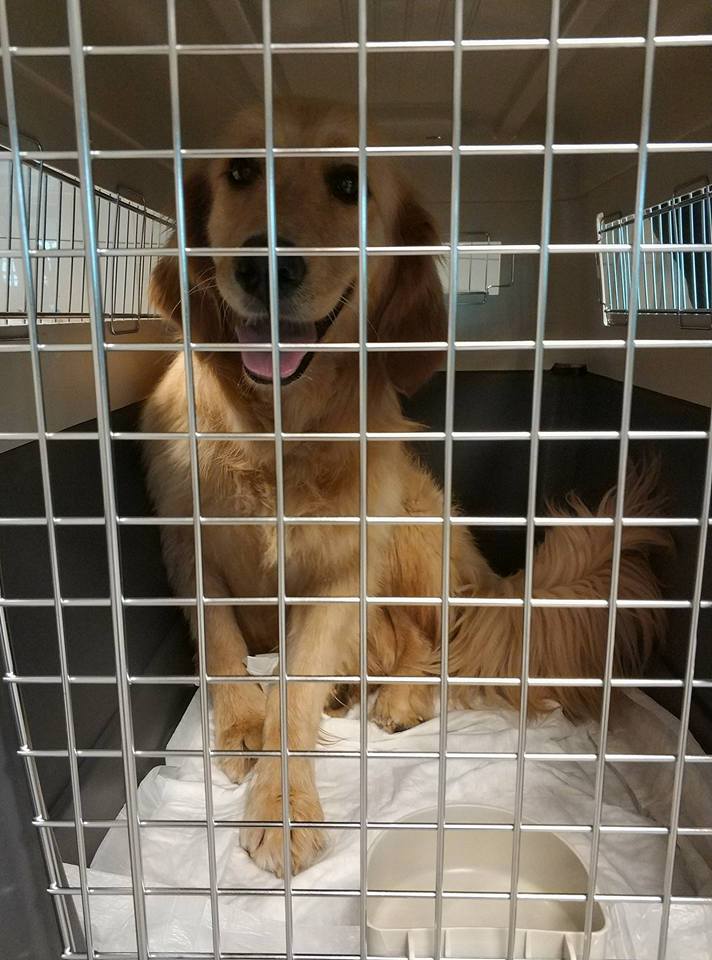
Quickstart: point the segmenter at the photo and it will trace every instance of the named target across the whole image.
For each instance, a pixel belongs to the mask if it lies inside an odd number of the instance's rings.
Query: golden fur
[[[310,517],[359,514],[359,451],[357,441],[284,441],[284,503],[286,516],[305,519],[286,528],[286,586],[288,597],[356,596],[359,589],[359,527],[308,523]],[[369,258],[369,337],[383,341],[445,339],[445,307],[433,257],[417,256]],[[199,440],[200,512],[205,517],[270,517],[276,515],[274,441]],[[277,231],[298,246],[355,246],[358,238],[357,207],[339,202],[324,187],[324,168],[335,161],[319,157],[276,160]],[[238,191],[228,182],[229,160],[213,160],[198,168],[185,182],[188,246],[237,246],[266,229],[264,180]],[[277,595],[277,545],[275,523],[202,526],[204,591],[208,597],[269,597]],[[244,373],[240,352],[195,352],[193,362],[198,430],[209,433],[272,431],[272,385],[258,385]],[[403,523],[368,525],[368,591],[371,596],[439,596],[441,592],[441,527]],[[358,431],[358,355],[317,352],[302,377],[282,389],[283,430],[297,433]],[[607,598],[613,541],[611,527],[553,527],[534,558],[535,597]],[[358,674],[359,620],[357,604],[289,604],[286,642],[289,674],[310,676]],[[606,609],[534,608],[529,675],[543,677],[600,677],[603,671],[607,616]],[[522,607],[455,607],[451,613],[449,671],[455,676],[517,677],[521,667]],[[440,615],[436,605],[369,606],[367,667],[372,675],[438,675]],[[279,690],[247,682],[212,685],[217,748],[237,751],[223,763],[232,779],[243,780],[253,764],[239,750],[279,749]],[[368,450],[368,513],[372,516],[415,517],[442,513],[442,491],[404,443],[371,441]],[[246,676],[246,654],[276,649],[278,630],[275,606],[208,605],[204,610],[209,674]],[[439,241],[433,222],[387,160],[369,161],[369,244],[433,245]],[[228,257],[190,258],[192,338],[204,342],[233,342],[244,304]],[[370,431],[403,432],[416,428],[401,412],[398,394],[414,392],[442,361],[437,353],[369,354],[368,421]],[[357,259],[341,257],[307,257],[308,271],[297,307],[306,322],[326,315],[343,296],[348,301],[323,339],[334,342],[357,340]],[[158,513],[168,517],[193,513],[188,442],[177,439],[147,443],[148,485]],[[354,119],[331,108],[289,104],[276,107],[276,145],[345,146],[357,141]],[[450,565],[451,595],[521,598],[523,576],[496,577],[465,527],[453,526]],[[352,701],[356,686],[290,681],[288,727],[290,749],[313,750],[323,709]],[[389,731],[405,728],[437,714],[436,687],[420,684],[384,684],[375,689],[370,717]],[[186,432],[188,427],[184,360],[178,353],[146,404],[142,426],[149,431]],[[657,598],[658,586],[648,563],[648,549],[665,540],[655,529],[628,527],[624,531],[620,596]],[[617,618],[616,671],[634,671],[662,627],[654,612],[623,610]],[[193,529],[166,525],[162,539],[166,564],[176,594],[190,597],[195,591]],[[246,817],[258,820],[281,820],[280,761],[262,757],[254,767]],[[310,759],[289,759],[289,801],[293,821],[323,819]],[[555,700],[574,716],[598,704],[595,687],[534,687],[529,690],[529,710],[546,711]],[[181,300],[176,257],[160,261],[152,277],[152,301],[168,320],[181,323]],[[241,841],[259,865],[280,874],[283,868],[281,828],[243,828]],[[297,871],[312,862],[325,844],[321,830],[294,826],[291,833],[292,866]],[[235,151],[264,143],[260,113],[248,112],[237,118],[225,139]],[[470,705],[483,698],[518,706],[518,687],[478,687],[454,687],[453,704]],[[628,492],[625,512],[649,515],[652,483],[638,477]],[[565,512],[588,517],[586,506],[572,496]],[[614,497],[609,493],[595,513],[611,515]]]

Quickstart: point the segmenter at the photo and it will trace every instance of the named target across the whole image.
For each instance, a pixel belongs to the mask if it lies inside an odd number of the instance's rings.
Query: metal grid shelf
[[[661,314],[677,316],[682,327],[693,329],[712,329],[712,252],[704,249],[712,237],[712,185],[707,185],[646,209],[643,214],[643,241],[651,246],[643,249],[643,259],[638,286],[638,309],[640,314],[651,315]],[[631,284],[631,256],[627,249],[616,252],[602,252],[597,256],[604,320],[607,325],[625,324],[628,313]],[[597,222],[599,242],[603,251],[614,245],[629,244],[636,218],[631,216],[610,220],[600,214]],[[673,245],[670,249],[654,248],[655,243]],[[687,246],[702,244],[700,249]]]
[[[30,244],[38,254],[33,277],[37,321],[41,324],[86,323],[90,318],[79,180],[38,160],[24,159],[21,165]],[[143,199],[127,188],[121,188],[113,193],[95,187],[94,206],[99,242],[117,257],[102,264],[101,288],[103,313],[113,333],[125,333],[127,320],[135,333],[141,319],[153,316],[148,304],[148,280],[155,261],[150,251],[161,246],[172,221],[149,209]],[[28,322],[28,310],[24,276],[21,265],[21,231],[14,193],[15,169],[7,146],[0,162],[0,244],[4,254],[0,259],[0,333],[19,335]],[[142,256],[133,254],[136,249],[144,251]]]

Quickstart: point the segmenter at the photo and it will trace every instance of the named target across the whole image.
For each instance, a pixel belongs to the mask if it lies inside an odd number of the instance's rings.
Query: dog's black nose
[[[262,301],[265,305],[269,305],[269,261],[266,254],[256,256],[236,256],[234,263],[235,278],[246,292]],[[280,298],[288,298],[295,293],[303,281],[307,269],[305,259],[299,256],[278,256],[277,261],[278,283],[278,293]],[[267,247],[267,235],[256,235],[251,237],[244,243],[244,247]],[[291,241],[278,236],[276,245],[282,247],[295,246]]]

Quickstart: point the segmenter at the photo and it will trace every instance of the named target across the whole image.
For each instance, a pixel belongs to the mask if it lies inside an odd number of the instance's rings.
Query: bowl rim
[[[493,820],[492,825],[511,823],[513,816],[507,808],[488,804],[453,803],[445,806],[445,822],[449,821],[448,812],[453,810],[486,812],[505,819]],[[437,806],[430,805],[391,822],[406,823],[432,822],[437,819]],[[368,918],[367,927],[375,932],[399,935],[420,932],[426,933],[433,930],[432,926],[414,927],[377,926]],[[375,829],[374,836],[368,846],[366,873],[367,890],[370,886],[368,876],[374,851],[379,844],[391,831],[384,827]],[[592,937],[600,938],[608,932],[608,916],[601,903],[594,901],[594,919],[597,913],[601,923],[592,927]],[[584,871],[586,877],[590,878],[590,870],[580,855],[567,841],[562,834],[552,830],[541,830],[543,834],[550,833],[573,855]],[[583,930],[561,931],[537,927],[525,927],[529,932],[546,934],[551,933],[574,937],[583,935]],[[443,925],[443,930],[457,930],[498,931],[506,928],[499,926],[465,927]],[[526,824],[546,826],[538,820],[526,816],[521,822]],[[488,823],[473,817],[471,822]],[[433,813],[434,817],[425,820],[426,815]]]

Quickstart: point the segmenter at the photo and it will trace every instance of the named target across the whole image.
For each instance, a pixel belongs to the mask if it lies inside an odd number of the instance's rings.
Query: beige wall
[[[61,430],[96,417],[96,402],[91,353],[77,352],[52,352],[42,354],[41,365],[47,425],[49,431]],[[29,354],[0,352],[0,421],[5,431],[35,431],[36,425],[33,386]],[[109,354],[110,403],[112,410],[145,398],[158,374],[163,354],[152,352],[132,352]],[[88,342],[89,329],[85,323],[42,327],[42,340],[49,343],[63,342],[67,343]],[[107,342],[118,339],[122,342],[156,339],[160,331],[157,323],[144,321],[140,333],[119,338],[106,333]],[[0,442],[0,452],[16,444],[12,442]]]

